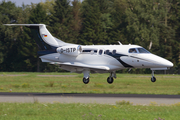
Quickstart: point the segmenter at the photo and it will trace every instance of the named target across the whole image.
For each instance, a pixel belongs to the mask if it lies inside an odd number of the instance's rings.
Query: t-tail
[[[36,42],[39,49],[38,54],[40,56],[48,54],[54,53],[58,52],[55,50],[59,47],[70,45],[71,45],[73,44],[66,43],[52,36],[50,32],[47,29],[45,24],[5,24],[3,25],[12,26],[25,26],[31,29],[31,31]]]

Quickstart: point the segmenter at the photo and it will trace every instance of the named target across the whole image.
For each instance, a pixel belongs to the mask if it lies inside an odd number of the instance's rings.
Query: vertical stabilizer
[[[47,27],[43,24],[42,23],[39,27],[39,31],[42,38],[46,43],[52,46],[58,47],[58,44],[56,40],[55,39],[46,28]]]

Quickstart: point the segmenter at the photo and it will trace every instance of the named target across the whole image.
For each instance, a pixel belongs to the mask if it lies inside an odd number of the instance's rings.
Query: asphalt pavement
[[[168,105],[173,104],[180,103],[180,95],[157,95],[139,94],[94,94],[76,93],[24,93],[6,92],[0,92],[0,102],[23,102],[21,103],[30,102],[51,103],[57,102],[62,103],[90,103],[109,104],[116,104],[116,102],[123,101],[128,101],[132,103],[134,105],[150,105],[148,104]]]

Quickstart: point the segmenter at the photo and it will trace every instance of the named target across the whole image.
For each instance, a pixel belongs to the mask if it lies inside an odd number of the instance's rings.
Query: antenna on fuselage
[[[121,45],[123,44],[119,41],[118,40],[119,45]]]
[[[128,73],[133,69],[129,68],[128,71]]]

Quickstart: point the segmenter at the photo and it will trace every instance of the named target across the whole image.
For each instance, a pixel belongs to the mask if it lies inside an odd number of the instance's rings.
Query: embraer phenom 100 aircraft
[[[113,78],[116,78],[116,71],[121,69],[132,68],[150,68],[152,71],[152,76],[151,81],[155,83],[156,79],[154,76],[154,70],[166,70],[173,66],[173,63],[163,58],[153,54],[148,51],[142,47],[137,45],[122,45],[119,41],[119,45],[82,45],[66,43],[52,36],[48,30],[46,29],[46,25],[42,24],[6,24],[4,25],[13,26],[25,26],[31,29],[32,33],[37,44],[39,49],[38,54],[39,55],[42,62],[47,62],[51,64],[54,64],[59,65],[60,68],[69,71],[73,72],[82,73],[84,74],[83,82],[86,84],[89,83],[90,72],[106,73],[110,73],[109,78],[108,76],[107,81],[110,85],[114,81]]]

